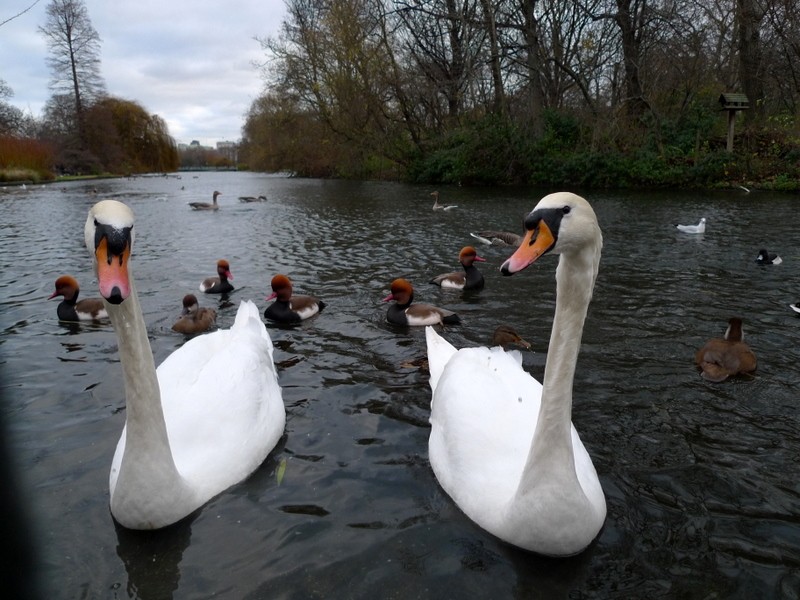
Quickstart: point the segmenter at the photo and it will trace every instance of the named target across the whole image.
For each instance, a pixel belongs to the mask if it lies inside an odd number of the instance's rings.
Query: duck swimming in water
[[[740,318],[733,317],[729,320],[729,324],[723,339],[716,338],[708,341],[695,355],[695,363],[701,371],[701,376],[708,381],[721,382],[732,376],[743,373],[751,373],[757,369],[757,361],[755,355],[744,341],[742,322]]]
[[[294,295],[292,282],[286,275],[278,274],[273,277],[271,281],[272,292],[265,300],[276,300],[264,312],[264,317],[273,321],[285,323],[295,323],[309,318],[321,312],[325,307],[325,303],[314,297],[306,295]]]
[[[192,202],[188,203],[190,207],[194,210],[218,210],[219,206],[217,202],[217,197],[223,194],[215,190],[212,197],[213,199],[212,203],[204,202]]]
[[[387,311],[387,321],[395,325],[408,326],[420,326],[442,324],[460,324],[460,317],[454,312],[427,304],[413,304],[414,291],[411,283],[404,279],[398,278],[391,283],[391,293],[383,299],[383,302],[395,301]]]
[[[108,315],[102,300],[98,298],[89,298],[78,301],[80,289],[77,280],[69,275],[62,275],[55,281],[55,290],[48,300],[60,296],[64,297],[57,307],[57,315],[59,320],[68,322],[89,321],[97,321],[107,319]]]
[[[782,258],[776,254],[768,252],[766,248],[761,248],[755,261],[758,265],[778,265],[782,263]]]
[[[434,204],[432,208],[435,211],[449,211],[453,209],[457,208],[457,205],[445,205],[439,204],[439,191],[435,191],[431,193],[435,200]]]
[[[474,262],[485,262],[484,258],[480,257],[474,247],[470,246],[466,246],[459,252],[459,261],[464,269],[463,272],[455,272],[442,274],[437,276],[430,280],[430,283],[436,284],[443,288],[467,290],[479,290],[483,288],[485,283],[484,278],[480,271],[474,266]]]
[[[204,293],[213,294],[223,294],[233,292],[234,286],[228,282],[234,278],[230,270],[230,266],[228,261],[224,259],[217,260],[217,270],[218,276],[206,278],[199,286],[199,290]]]
[[[183,307],[181,317],[172,325],[172,330],[187,335],[202,333],[207,331],[216,325],[216,310],[209,308],[199,307],[198,300],[194,294],[188,294],[183,297],[182,303]]]

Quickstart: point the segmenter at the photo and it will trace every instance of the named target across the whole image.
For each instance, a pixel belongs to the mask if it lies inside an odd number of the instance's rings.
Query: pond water
[[[608,516],[598,539],[582,554],[568,559],[547,559],[504,544],[473,525],[440,489],[427,462],[430,392],[427,373],[402,364],[425,354],[424,330],[388,326],[382,299],[396,276],[416,284],[416,299],[456,310],[464,322],[443,333],[456,347],[485,344],[496,325],[507,322],[534,346],[522,359],[527,370],[542,378],[554,305],[556,257],[546,257],[511,279],[498,272],[510,250],[481,246],[486,289],[464,294],[428,285],[430,276],[457,268],[457,254],[479,228],[518,230],[522,219],[546,190],[440,188],[442,203],[459,205],[448,213],[431,211],[433,188],[392,183],[355,183],[236,173],[187,173],[178,177],[124,179],[0,190],[3,410],[38,553],[37,576],[47,598],[613,598],[798,598],[800,593],[800,320],[787,305],[800,300],[799,197],[752,191],[585,193],[598,215],[605,241],[596,290],[588,315],[574,388],[573,420],[598,470],[608,503]],[[125,417],[121,370],[111,325],[68,325],[56,321],[56,301],[47,301],[59,274],[76,275],[84,297],[99,295],[82,234],[87,211],[101,197],[128,202],[137,216],[133,267],[157,364],[186,340],[170,330],[184,296],[214,272],[217,258],[229,259],[236,289],[226,304],[217,297],[200,297],[201,305],[217,307],[220,326],[229,327],[240,299],[254,299],[263,311],[271,275],[282,271],[293,279],[296,292],[316,295],[328,304],[323,314],[294,328],[269,325],[287,413],[286,433],[264,464],[246,481],[228,490],[174,527],[147,534],[117,528],[108,510],[108,470]],[[756,375],[713,385],[701,379],[693,366],[693,353],[710,337],[721,337],[730,316],[740,316],[759,363]],[[210,199],[214,189],[222,192],[218,213],[191,212],[186,202]],[[761,246],[782,255],[784,264],[759,268],[754,260]],[[703,235],[678,234],[675,223],[696,223],[702,216],[709,220]],[[267,195],[264,203],[241,204],[236,197]]]

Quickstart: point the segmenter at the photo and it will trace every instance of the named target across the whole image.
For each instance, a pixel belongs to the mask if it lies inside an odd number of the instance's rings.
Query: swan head
[[[504,262],[501,268],[502,275],[511,275],[524,269],[543,255],[551,252],[563,254],[581,253],[587,246],[598,246],[602,244],[602,238],[595,214],[589,203],[580,196],[565,191],[548,195],[541,199],[532,212],[527,215],[524,222],[525,234],[514,254]]]
[[[134,241],[134,216],[132,210],[123,203],[112,200],[104,200],[96,204],[90,209],[85,226],[85,243],[93,258],[95,272],[97,276],[102,297],[111,304],[121,304],[131,294],[131,286],[128,270],[128,264]]]

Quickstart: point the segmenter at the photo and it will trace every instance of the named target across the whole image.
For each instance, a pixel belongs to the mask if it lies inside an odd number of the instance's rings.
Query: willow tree
[[[87,111],[86,138],[88,148],[102,163],[106,171],[118,173],[165,172],[177,169],[179,162],[177,147],[163,119],[157,115],[149,114],[138,102],[112,97],[106,97],[94,103]]]
[[[100,70],[100,48],[101,38],[92,25],[84,0],[51,0],[47,7],[45,25],[37,28],[46,40],[49,54],[46,60],[51,72],[50,87],[55,96],[69,95],[73,100],[76,128],[75,132],[83,145],[85,141],[85,123],[84,114],[87,106],[104,94],[105,86]]]

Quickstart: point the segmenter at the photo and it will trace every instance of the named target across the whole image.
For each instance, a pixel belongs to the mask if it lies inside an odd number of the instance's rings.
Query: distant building
[[[231,162],[232,166],[238,164],[238,143],[230,141],[220,141],[216,143],[216,149],[219,154]]]

